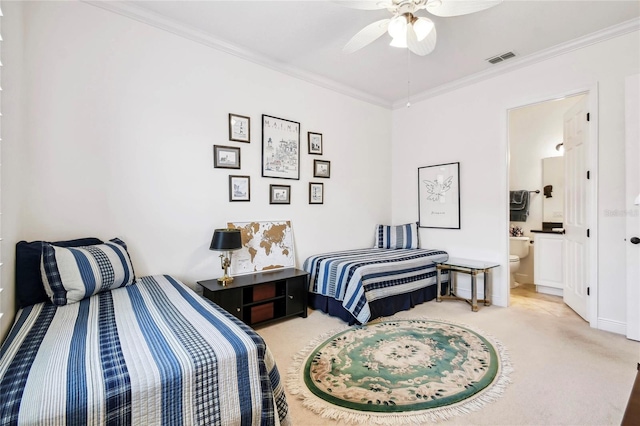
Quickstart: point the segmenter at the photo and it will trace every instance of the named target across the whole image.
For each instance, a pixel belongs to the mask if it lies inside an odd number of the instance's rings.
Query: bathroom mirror
[[[557,157],[542,158],[542,165],[543,211],[543,222],[564,222],[564,157],[559,156]]]

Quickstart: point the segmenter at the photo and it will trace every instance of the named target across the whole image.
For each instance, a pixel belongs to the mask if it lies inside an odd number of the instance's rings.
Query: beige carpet
[[[619,425],[621,421],[634,381],[637,364],[640,360],[640,343],[628,340],[624,336],[593,329],[564,305],[545,310],[537,306],[539,299],[517,295],[512,297],[512,307],[506,308],[481,306],[479,312],[473,313],[465,302],[458,301],[430,302],[397,314],[399,318],[431,317],[445,319],[469,325],[494,337],[506,346],[515,371],[510,376],[512,381],[501,398],[478,411],[456,417],[440,424],[455,425]],[[315,337],[328,331],[344,327],[344,322],[319,312],[310,310],[308,318],[293,318],[256,329],[269,345],[284,380],[294,354]],[[295,426],[338,425],[343,423],[321,418],[302,406],[295,396],[287,393],[292,421]]]

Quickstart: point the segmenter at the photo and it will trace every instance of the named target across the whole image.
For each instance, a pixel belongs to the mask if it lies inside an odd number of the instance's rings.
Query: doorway
[[[517,243],[519,248],[515,251],[518,256],[511,255],[509,263],[512,276],[509,287],[509,304],[526,304],[527,308],[545,311],[557,316],[574,315],[567,307],[567,303],[589,323],[595,317],[594,298],[587,298],[587,291],[596,296],[597,265],[589,261],[597,246],[594,239],[585,239],[582,259],[575,256],[575,250],[568,253],[566,247],[576,247],[564,232],[565,227],[569,227],[574,236],[577,231],[572,227],[575,222],[576,199],[586,204],[580,206],[582,213],[582,225],[588,224],[595,229],[596,216],[592,213],[597,206],[595,176],[590,182],[584,183],[587,168],[596,171],[590,165],[597,162],[594,146],[597,141],[597,126],[587,125],[583,145],[577,150],[571,149],[566,170],[564,154],[565,139],[571,138],[569,147],[574,148],[574,138],[567,134],[565,120],[572,107],[581,104],[586,108],[594,100],[588,89],[508,109],[508,186],[510,201],[514,195],[526,193],[528,197],[526,214],[508,212],[509,228],[508,237],[524,237],[529,250],[522,250],[522,238],[509,238],[509,243]],[[566,299],[564,294],[573,295],[577,290],[571,286],[577,281],[581,284],[576,293],[585,296],[575,301]],[[576,181],[581,185],[582,196],[575,197]],[[576,167],[575,157],[583,158],[584,162]],[[567,208],[573,213],[567,217]],[[518,257],[518,263],[514,263],[514,257]],[[565,289],[567,282],[571,288]]]

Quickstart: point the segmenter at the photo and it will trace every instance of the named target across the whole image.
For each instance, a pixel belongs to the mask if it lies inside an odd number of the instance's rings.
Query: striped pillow
[[[41,263],[41,272],[45,290],[54,305],[64,305],[78,302],[97,293],[133,284],[135,280],[133,268],[124,242],[119,239],[115,238],[103,244],[71,248],[58,247],[44,242]]]
[[[417,225],[414,222],[398,226],[380,225],[376,225],[376,233],[375,237],[376,241],[374,248],[396,249],[415,249],[419,248]]]

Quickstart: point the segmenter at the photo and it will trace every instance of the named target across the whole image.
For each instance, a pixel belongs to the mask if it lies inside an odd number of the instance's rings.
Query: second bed
[[[407,310],[418,304],[434,299],[436,295],[436,262],[448,260],[447,252],[435,249],[401,249],[365,248],[314,255],[306,259],[303,268],[310,275],[309,292],[309,303],[311,307],[341,318],[350,324],[358,323],[363,324],[382,316],[389,316],[399,311]],[[442,276],[442,282],[446,289],[449,277],[445,272]]]

